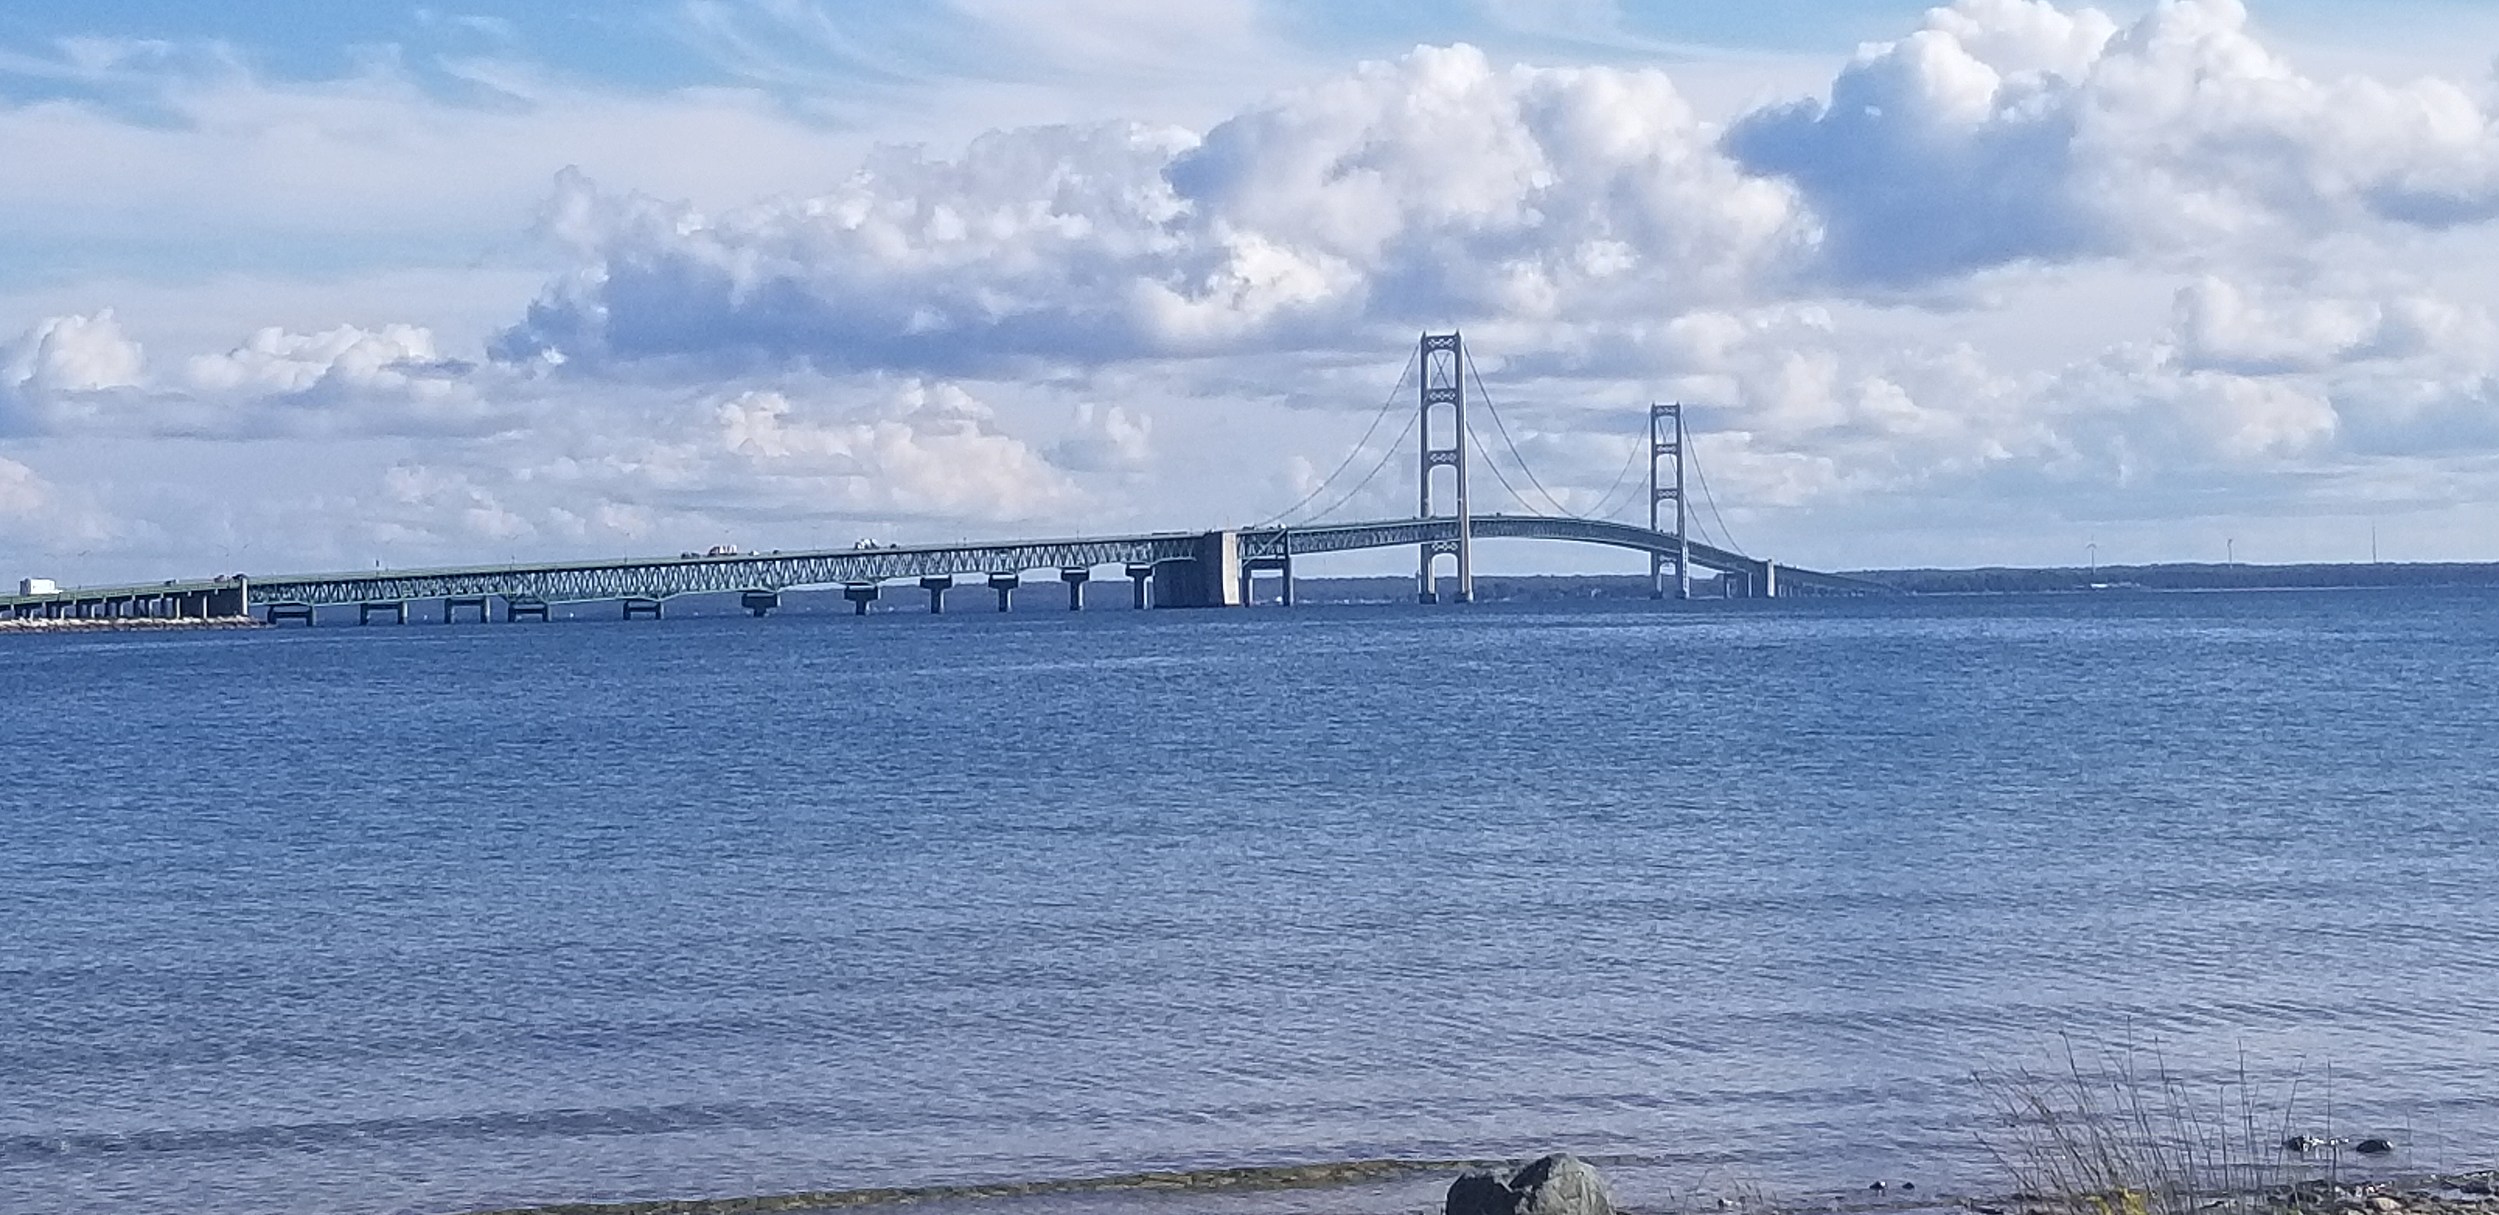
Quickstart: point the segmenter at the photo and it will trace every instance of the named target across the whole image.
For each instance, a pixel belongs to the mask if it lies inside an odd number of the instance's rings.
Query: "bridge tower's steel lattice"
[[[1419,414],[1420,452],[1418,518],[1434,518],[1434,469],[1445,466],[1455,469],[1454,502],[1456,524],[1454,538],[1426,541],[1420,545],[1418,601],[1429,604],[1438,598],[1434,567],[1440,554],[1454,554],[1457,566],[1456,602],[1471,602],[1473,595],[1471,552],[1472,518],[1466,449],[1469,439],[1464,388],[1465,360],[1461,334],[1422,334],[1419,353]],[[1451,416],[1447,447],[1434,446],[1434,414],[1442,406]]]
[[[1675,572],[1674,598],[1687,601],[1691,596],[1690,547],[1686,529],[1685,462],[1686,438],[1683,404],[1651,404],[1649,409],[1650,479],[1649,530],[1664,531],[1664,503],[1672,501],[1675,553],[1652,552],[1652,598],[1664,599],[1668,592],[1666,569],[1671,562]],[[1672,457],[1671,474],[1662,474],[1659,462]]]

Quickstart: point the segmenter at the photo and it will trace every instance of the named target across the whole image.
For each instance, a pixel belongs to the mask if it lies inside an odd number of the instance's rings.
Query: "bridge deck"
[[[631,598],[662,599],[694,593],[823,588],[941,576],[1146,565],[1194,559],[1201,533],[1173,532],[1103,537],[660,558],[631,558],[248,578],[250,598],[259,603],[334,605],[487,596],[551,603]],[[1253,559],[1407,546],[1455,538],[1454,519],[1397,520],[1240,530],[1241,555]],[[1671,554],[1678,548],[1673,534],[1611,521],[1485,514],[1472,520],[1475,537],[1555,540]],[[232,590],[232,580],[177,580],[124,586],[63,588],[50,594],[0,596],[0,614],[31,607],[180,596]],[[1888,587],[1784,565],[1776,570],[1780,586],[1831,593],[1884,593]],[[1758,577],[1769,563],[1696,542],[1689,547],[1695,567]]]

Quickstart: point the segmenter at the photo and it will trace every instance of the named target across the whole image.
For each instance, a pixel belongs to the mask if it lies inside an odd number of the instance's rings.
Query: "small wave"
[[[469,1140],[532,1137],[634,1136],[720,1128],[749,1130],[798,1125],[822,1116],[814,1107],[755,1103],[683,1103],[659,1106],[496,1112],[438,1117],[409,1117],[271,1124],[226,1128],[154,1128],[122,1132],[74,1132],[52,1135],[0,1135],[0,1165],[31,1159],[127,1154],[222,1153],[319,1149],[346,1143],[407,1143],[442,1139]]]

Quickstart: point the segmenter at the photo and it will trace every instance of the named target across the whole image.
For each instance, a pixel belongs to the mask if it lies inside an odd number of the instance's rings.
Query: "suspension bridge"
[[[1130,583],[1133,608],[1246,606],[1260,573],[1281,574],[1283,604],[1293,603],[1296,557],[1409,547],[1417,551],[1416,598],[1423,603],[1473,600],[1475,540],[1518,539],[1597,545],[1647,554],[1654,598],[1691,598],[1696,569],[1712,572],[1720,595],[1888,594],[1879,584],[1744,555],[1730,540],[1694,455],[1681,403],[1649,406],[1646,441],[1633,449],[1614,485],[1587,515],[1569,512],[1532,472],[1457,333],[1423,335],[1393,390],[1347,458],[1295,506],[1256,524],[1218,530],[967,543],[488,565],[307,575],[231,576],[128,586],[56,588],[32,579],[0,601],[0,617],[55,619],[260,617],[311,624],[320,608],[352,609],[360,623],[408,620],[412,605],[433,604],[445,623],[466,618],[547,619],[554,604],[611,601],[625,619],[661,617],[671,598],[732,593],[756,616],[778,609],[783,591],[836,588],[863,614],[894,585],[922,590],[931,611],[943,612],[951,591],[987,589],[1004,612],[1029,577],[1063,582],[1069,607],[1081,609],[1098,570],[1114,569]],[[1406,519],[1335,521],[1402,454],[1415,458],[1417,512]],[[1476,514],[1471,469],[1480,460],[1520,510]],[[1404,428],[1360,477],[1350,476],[1403,398],[1412,404]],[[1487,414],[1512,467],[1507,471],[1468,417],[1472,407]],[[1645,521],[1610,518],[1639,501],[1635,468],[1647,454]],[[1691,510],[1694,472],[1716,533]]]

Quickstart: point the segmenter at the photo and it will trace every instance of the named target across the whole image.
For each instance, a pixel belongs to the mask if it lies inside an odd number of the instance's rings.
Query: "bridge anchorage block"
[[[528,597],[507,597],[505,599],[505,622],[510,623],[526,618],[544,622],[550,619],[550,609],[548,604],[542,600]]]
[[[780,598],[777,592],[758,589],[743,592],[741,596],[741,607],[757,618],[763,618],[770,612],[780,607]]]
[[[628,596],[621,600],[622,613],[621,618],[628,621],[645,617],[654,620],[663,619],[664,601],[658,598],[638,596]]]
[[[297,603],[273,603],[267,606],[267,620],[272,626],[288,620],[300,620],[305,626],[310,627],[314,624],[314,608],[311,604]]]
[[[865,616],[879,597],[879,585],[875,583],[853,583],[845,585],[843,595],[853,606],[855,615]]]
[[[1125,566],[1125,574],[1132,584],[1132,609],[1143,610],[1149,608],[1151,601],[1151,586],[1155,565],[1148,563],[1132,563]]]
[[[1021,584],[1021,573],[992,573],[987,576],[987,584],[997,595],[997,610],[1002,613],[1011,612],[1013,595]]]
[[[442,623],[447,625],[455,623],[459,612],[466,609],[476,610],[480,624],[492,620],[488,596],[475,596],[447,596],[442,602]]]
[[[933,575],[921,578],[918,583],[928,594],[930,614],[943,614],[945,593],[953,586],[954,578],[950,575]]]

